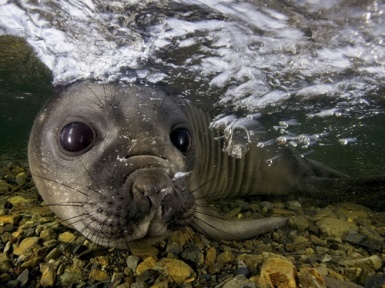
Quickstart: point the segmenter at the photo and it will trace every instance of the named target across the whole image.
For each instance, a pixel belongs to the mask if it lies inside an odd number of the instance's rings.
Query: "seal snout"
[[[148,199],[150,207],[157,207],[162,201],[166,195],[173,193],[174,189],[174,185],[172,181],[168,176],[163,169],[157,168],[145,168],[133,173],[132,178],[135,178],[131,188],[132,192],[133,198],[144,198]]]

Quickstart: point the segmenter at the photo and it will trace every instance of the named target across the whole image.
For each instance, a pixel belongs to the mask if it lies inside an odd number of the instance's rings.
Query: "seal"
[[[294,193],[312,194],[316,197],[330,197],[335,190],[344,187],[347,176],[314,161],[301,157],[292,150],[272,145],[268,150],[251,144],[245,157],[239,159],[230,156],[223,149],[223,134],[215,129],[209,129],[210,116],[180,97],[168,94],[159,88],[142,85],[125,85],[116,83],[102,84],[85,81],[73,84],[52,97],[36,118],[29,140],[29,162],[32,175],[41,196],[55,214],[90,240],[104,246],[126,248],[138,241],[155,241],[164,237],[171,231],[187,225],[213,238],[226,239],[242,239],[249,238],[285,225],[287,219],[282,217],[233,221],[225,219],[211,209],[208,202],[216,199],[249,195],[288,195]]]

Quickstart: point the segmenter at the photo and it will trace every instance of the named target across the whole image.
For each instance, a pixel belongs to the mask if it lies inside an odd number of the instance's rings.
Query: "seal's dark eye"
[[[189,151],[192,145],[192,138],[190,132],[185,128],[177,128],[170,133],[170,139],[171,141],[177,149],[184,153]]]
[[[92,128],[85,124],[80,122],[71,122],[64,126],[61,130],[59,136],[59,143],[62,149],[68,152],[74,153],[85,152],[86,149],[91,147],[91,146],[95,141],[96,136]]]

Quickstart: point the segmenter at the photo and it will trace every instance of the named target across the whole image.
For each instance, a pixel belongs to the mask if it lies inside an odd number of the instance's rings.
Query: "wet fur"
[[[223,139],[219,132],[208,129],[208,116],[191,106],[184,100],[174,96],[159,94],[164,98],[150,109],[154,115],[161,111],[159,122],[166,122],[182,109],[189,108],[191,115],[187,117],[190,122],[194,119],[206,128],[190,126],[197,133],[194,146],[197,151],[170,159],[169,144],[164,140],[161,147],[155,146],[148,151],[147,143],[137,151],[134,143],[126,152],[118,151],[116,155],[104,155],[97,166],[91,166],[93,155],[84,156],[73,162],[73,177],[57,179],[45,171],[42,154],[49,153],[33,141],[46,145],[48,141],[54,141],[53,135],[45,141],[38,138],[43,128],[45,119],[41,119],[42,115],[49,117],[50,109],[55,106],[55,101],[67,101],[56,95],[42,111],[35,124],[29,146],[29,156],[32,174],[43,197],[48,200],[46,204],[55,211],[61,207],[74,208],[77,214],[63,217],[63,221],[92,241],[102,245],[126,248],[141,242],[153,242],[165,237],[172,231],[187,226],[191,226],[198,231],[218,239],[246,239],[285,225],[286,219],[281,217],[235,221],[225,219],[216,213],[208,203],[215,199],[238,196],[270,194],[283,195],[294,193],[305,195],[310,192],[317,198],[330,198],[334,192],[333,187],[341,191],[341,197],[337,194],[336,198],[349,198],[348,189],[352,185],[346,185],[351,179],[345,175],[308,159],[304,159],[290,149],[271,150],[268,155],[251,145],[251,152],[245,157],[251,157],[249,162],[259,161],[264,165],[264,160],[280,155],[277,168],[283,179],[273,173],[267,174],[259,183],[252,177],[247,177],[242,181],[251,183],[238,183],[238,179],[228,167],[221,167],[223,163],[228,163],[237,174],[240,167],[249,168],[243,159],[233,159],[222,151],[223,145],[220,141],[209,147],[214,151],[200,151],[207,146],[203,142],[213,139]],[[169,203],[174,210],[164,227],[160,227],[158,235],[146,235],[141,224],[142,207],[148,205],[149,199],[138,198],[138,202],[128,208],[116,203],[127,201],[124,195],[114,194],[136,171],[126,170],[124,178],[111,174],[108,178],[100,179],[105,165],[114,165],[117,160],[113,157],[124,155],[122,161],[134,161],[135,167],[136,159],[140,162],[140,155],[153,154],[157,157],[151,160],[155,168],[162,166],[163,160],[167,171],[167,161],[183,161],[177,165],[185,170],[188,179],[171,179],[176,192],[180,197],[172,198]],[[106,122],[109,129],[116,129],[108,121],[111,113],[118,113],[124,99],[116,93],[120,86],[102,85],[85,82],[74,85],[80,85],[80,89],[88,89],[92,95],[89,106],[102,111]],[[61,201],[62,195],[58,194],[55,200],[49,199],[49,185],[70,193],[82,200]],[[116,221],[120,219],[113,216],[115,208],[120,211],[129,209],[130,221],[127,226]],[[217,168],[200,166],[203,159],[193,159],[197,158],[218,157],[224,161],[221,165],[217,164]],[[234,179],[223,190],[210,186],[221,177],[228,178],[230,174]],[[92,207],[96,205],[107,211],[85,211],[76,208]],[[367,179],[355,184],[364,188],[375,182]],[[96,231],[86,231],[93,226],[95,221],[102,223]],[[154,171],[160,178],[164,177],[162,168]],[[95,87],[103,87],[102,96],[94,91]],[[123,107],[130,110],[134,114],[139,107]],[[192,205],[183,206],[181,201],[193,201]],[[64,168],[54,167],[49,172],[55,173]],[[83,221],[87,222],[80,230],[76,225]],[[382,186],[385,181],[381,177],[376,186]],[[155,94],[155,88],[138,88],[152,91]],[[107,229],[110,229],[109,235],[102,236]],[[52,159],[52,155],[47,155],[45,160]],[[67,110],[71,108],[72,103],[68,102]],[[113,195],[123,198],[113,200]],[[275,177],[280,181],[276,187]],[[204,156],[195,154],[196,152],[202,152]],[[115,230],[107,228],[116,225]],[[115,91],[110,97],[111,88]],[[147,132],[139,129],[137,133]],[[146,140],[152,140],[151,134]],[[81,174],[81,183],[77,180]],[[250,187],[243,191],[241,187]],[[206,117],[205,122],[199,118]],[[215,162],[209,158],[208,163]],[[217,152],[218,156],[210,156]],[[206,173],[204,169],[213,173]],[[49,143],[50,146],[58,143]]]

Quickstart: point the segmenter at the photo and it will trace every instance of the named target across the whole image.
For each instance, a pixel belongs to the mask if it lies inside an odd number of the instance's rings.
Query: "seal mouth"
[[[186,224],[191,216],[194,203],[193,196],[186,190],[188,177],[175,177],[174,166],[165,159],[154,156],[140,155],[119,160],[123,167],[122,169],[119,164],[114,171],[124,170],[121,177],[109,173],[114,182],[109,181],[105,183],[121,183],[116,187],[110,187],[101,190],[109,191],[98,195],[100,201],[95,201],[81,208],[87,210],[88,218],[76,229],[93,241],[104,245],[116,247],[118,242],[127,243],[132,241],[166,237],[169,231]]]

